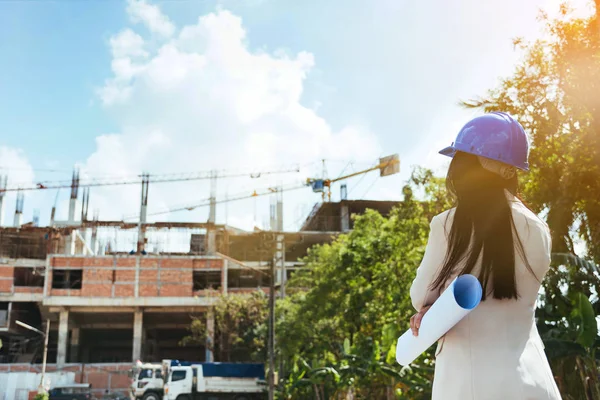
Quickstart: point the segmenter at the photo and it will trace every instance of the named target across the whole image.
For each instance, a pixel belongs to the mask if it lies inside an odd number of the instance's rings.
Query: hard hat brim
[[[451,157],[451,158],[455,156],[457,150],[452,146],[449,146],[439,151],[439,154],[446,156]]]

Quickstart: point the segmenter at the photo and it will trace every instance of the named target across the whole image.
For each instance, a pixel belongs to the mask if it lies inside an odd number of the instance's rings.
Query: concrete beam
[[[173,255],[169,254],[161,255],[153,255],[151,254],[143,256],[144,259],[155,259],[159,260],[170,259],[170,260],[174,259],[197,260],[195,259],[208,260],[218,260],[222,259],[221,253],[217,253],[216,255],[192,255],[194,256],[186,255]],[[126,254],[120,255],[106,255],[101,257],[109,259],[112,258],[129,258],[133,256]],[[90,256],[78,254],[71,255],[67,258],[90,258]],[[64,255],[60,254],[53,254],[48,257],[55,258],[64,258]],[[4,262],[1,260],[7,260],[5,259],[0,259],[0,265]],[[10,264],[11,266],[14,264]]]
[[[265,262],[255,261],[244,261],[244,267],[237,265],[230,269],[240,269],[244,268],[251,267],[267,270],[271,269],[270,268],[269,266],[265,266]],[[285,261],[285,266],[288,268],[301,268],[305,265],[304,264],[297,261]]]
[[[194,307],[176,307],[154,308],[148,308],[144,309],[144,313],[186,313],[203,312],[207,310],[207,306],[198,306]]]
[[[47,261],[44,259],[36,260],[38,259],[28,259],[16,258],[18,259],[10,258],[0,258],[0,265],[8,265],[18,267],[45,267]]]
[[[70,310],[73,314],[77,313],[126,313],[130,314],[135,311],[135,307],[116,307],[118,308],[110,307],[71,307]],[[54,313],[58,313],[63,308],[56,306],[52,306],[48,308],[49,312]]]
[[[133,329],[135,323],[89,323],[81,324],[80,327],[82,329]],[[145,324],[146,328],[153,329],[184,329],[188,328],[191,324],[183,324],[166,323],[162,324]]]
[[[134,229],[139,226],[139,222],[110,221],[106,220],[88,221],[83,222],[79,221],[70,222],[68,221],[60,221],[56,220],[53,225],[56,227],[70,227],[74,228],[79,227],[83,228],[100,227],[118,227],[122,229]],[[148,229],[178,228],[199,229],[206,229],[210,227],[214,227],[214,229],[222,231],[230,228],[225,225],[219,224],[189,222],[152,222],[143,224]]]
[[[58,338],[57,359],[57,365],[60,367],[64,366],[66,362],[67,347],[68,335],[68,329],[69,311],[65,309],[60,311],[59,322]]]
[[[52,296],[44,299],[43,305],[48,307],[55,306],[60,306],[79,307],[86,306],[119,307],[162,307],[185,306],[191,306],[200,307],[213,306],[219,297],[166,297],[114,298],[104,297],[106,298],[93,297],[71,296]]]
[[[0,301],[5,302],[42,302],[43,298],[43,293],[13,293],[8,295],[0,294]]]
[[[88,307],[70,307],[71,314],[90,313],[124,313],[131,314],[135,312],[136,308],[134,307],[97,307],[92,306]],[[144,308],[144,313],[187,313],[204,312],[208,308],[205,306],[190,306],[186,307],[178,306],[170,307],[172,306],[167,306],[163,307]],[[48,308],[48,311],[52,313],[58,313],[63,309],[60,307],[53,306]]]

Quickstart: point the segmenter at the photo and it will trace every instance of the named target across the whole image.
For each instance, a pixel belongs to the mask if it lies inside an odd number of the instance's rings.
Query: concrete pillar
[[[59,318],[58,342],[57,355],[57,364],[59,367],[63,366],[66,362],[67,349],[68,335],[68,327],[69,313],[68,309],[64,309],[60,311]]]
[[[23,192],[19,190],[17,193],[16,205],[15,209],[14,222],[14,227],[19,228],[20,228],[22,224],[24,196]]]
[[[216,171],[211,171],[210,192],[210,205],[208,222],[212,224],[216,224],[216,193],[217,179],[217,175]]]
[[[208,230],[207,233],[207,253],[210,254],[214,254],[216,251],[216,232],[215,227],[211,225]]]
[[[91,247],[93,254],[94,255],[98,254],[97,243],[97,226],[95,225],[94,224],[92,228],[91,239]]]
[[[214,344],[215,329],[214,325],[215,323],[214,312],[212,308],[207,311],[207,322],[206,320],[207,327],[207,331],[205,357],[205,362],[214,362],[214,354],[212,349]]]
[[[79,175],[79,171],[77,168],[73,173],[72,180],[71,191],[68,214],[68,222],[71,226],[74,223],[76,204],[78,196],[79,182],[80,184]]]
[[[71,198],[69,203],[68,220],[69,224],[73,224],[75,220],[75,215],[76,203],[77,199],[75,198]]]
[[[209,216],[208,220],[209,226],[207,230],[207,254],[214,254],[216,251],[216,233],[214,225],[216,222],[216,195],[217,175],[216,171],[211,171],[210,194],[210,203]]]
[[[70,358],[69,356],[70,362],[74,363],[79,362],[79,351],[80,333],[80,329],[81,328],[77,327],[76,328],[72,328],[71,332],[70,353]]]
[[[14,227],[19,228],[22,226],[22,213],[18,212],[15,212],[14,219]]]
[[[341,231],[344,232],[348,232],[350,229],[350,216],[349,212],[348,205],[342,202],[341,205],[341,216],[340,214],[341,220]]]
[[[74,230],[66,237],[65,244],[65,255],[73,255],[75,254],[76,244],[76,231]]]
[[[277,231],[281,233],[284,229],[283,224],[283,193],[281,189],[278,189],[278,195],[276,209],[276,223]]]
[[[140,212],[140,218],[138,224],[138,234],[137,253],[139,254],[145,251],[146,235],[146,226],[148,198],[149,176],[148,174],[143,174],[142,177],[141,205]]]
[[[143,310],[136,310],[134,313],[133,341],[132,361],[135,362],[138,360],[141,360],[141,353],[143,330]]]

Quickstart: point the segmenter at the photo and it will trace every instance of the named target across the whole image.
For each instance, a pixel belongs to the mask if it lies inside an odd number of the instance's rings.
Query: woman
[[[529,140],[521,125],[506,113],[491,113],[473,119],[462,128],[455,142],[439,153],[453,157],[446,180],[447,186],[456,199],[456,207],[433,218],[427,247],[410,292],[414,308],[420,312],[411,318],[411,328],[417,336],[421,318],[456,275],[472,274],[478,277],[483,287],[483,298],[480,305],[448,332],[438,343],[432,399],[449,400],[490,400],[561,399],[544,351],[544,347],[535,324],[534,316],[538,291],[550,264],[551,241],[548,227],[517,198],[517,183],[516,168],[528,171]]]

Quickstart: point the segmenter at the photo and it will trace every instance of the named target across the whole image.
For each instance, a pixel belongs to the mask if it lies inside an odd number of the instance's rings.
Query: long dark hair
[[[462,152],[457,152],[452,161],[446,179],[447,190],[455,197],[456,205],[453,221],[449,236],[449,245],[444,264],[439,274],[431,285],[431,289],[442,290],[443,286],[456,272],[456,266],[465,259],[464,267],[459,271],[459,275],[471,273],[481,255],[481,269],[478,277],[483,289],[483,299],[492,292],[495,299],[518,299],[518,294],[515,276],[515,246],[531,274],[533,272],[527,260],[522,243],[515,229],[510,203],[506,195],[505,190],[517,197],[518,183],[516,173],[511,179],[506,179],[497,174],[484,169],[476,156]],[[492,287],[488,289],[490,282]]]

